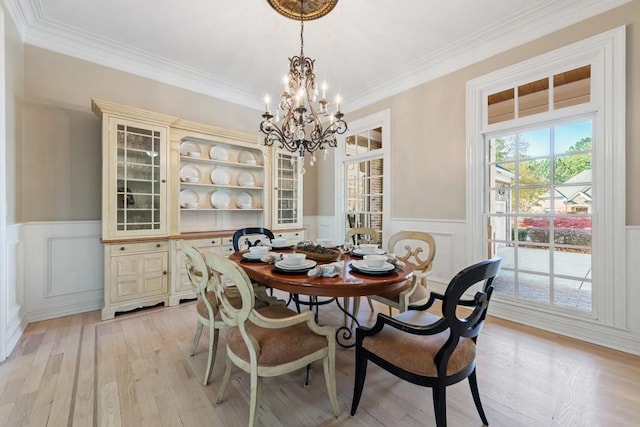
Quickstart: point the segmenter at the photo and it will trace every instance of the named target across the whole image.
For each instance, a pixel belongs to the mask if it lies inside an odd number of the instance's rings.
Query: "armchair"
[[[356,328],[356,366],[351,415],[355,415],[361,398],[369,360],[398,377],[414,384],[432,388],[434,410],[437,427],[446,427],[446,387],[468,378],[471,391],[476,408],[484,425],[489,425],[481,403],[476,380],[476,342],[486,316],[488,306],[493,290],[493,281],[500,269],[501,258],[483,261],[462,270],[452,279],[443,295],[432,292],[427,304],[413,307],[393,318],[379,313],[376,322],[372,328]],[[482,289],[477,291],[472,299],[462,299],[467,289],[483,281]],[[426,312],[436,300],[440,300],[442,305],[442,317]],[[460,310],[465,306],[470,310]]]

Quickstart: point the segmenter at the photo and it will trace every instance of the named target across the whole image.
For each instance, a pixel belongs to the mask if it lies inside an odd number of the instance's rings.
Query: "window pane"
[[[518,296],[523,299],[546,304],[550,303],[550,276],[522,273],[518,273]]]
[[[492,94],[488,96],[488,123],[491,124],[513,119],[515,118],[515,108],[514,89],[511,88],[504,91]]]
[[[534,157],[549,156],[551,152],[550,143],[551,140],[550,135],[550,129],[548,128],[525,132],[520,135],[520,157]]]
[[[518,225],[518,240],[522,242],[529,242],[539,244],[549,243],[550,241],[549,234],[550,236],[550,218],[542,217],[524,217],[519,220]]]
[[[539,80],[527,83],[518,87],[518,117],[523,117],[548,111],[549,109],[549,95],[548,91],[549,87],[549,78],[545,78]]]
[[[590,102],[590,64],[582,67],[567,71],[553,76],[554,82],[554,109],[564,108],[570,106]]]
[[[554,280],[554,304],[558,306],[588,312],[590,312],[592,307],[591,302],[591,287],[590,272],[589,277],[582,280],[574,280],[562,278],[558,278]]]

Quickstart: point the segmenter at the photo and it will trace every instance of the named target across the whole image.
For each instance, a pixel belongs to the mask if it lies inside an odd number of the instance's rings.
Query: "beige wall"
[[[627,25],[627,147],[627,225],[640,225],[640,108],[640,0],[636,0],[621,7],[514,49],[422,85],[358,111],[347,113],[346,120],[351,121],[390,107],[391,111],[392,164],[391,216],[395,218],[412,218],[465,220],[465,126],[466,114],[465,108],[466,81],[622,25]],[[305,214],[332,215],[334,211],[334,191],[330,185],[318,185],[315,180],[305,181],[305,192],[313,190],[315,211],[310,213],[305,207]],[[331,167],[320,162],[320,174]]]
[[[91,111],[91,99],[96,98],[177,116],[181,118],[257,134],[260,115],[258,111],[137,76],[27,45],[24,50],[25,94],[24,159],[18,172],[24,195],[17,217],[19,222],[39,221],[90,220],[101,219],[101,166],[100,121]]]
[[[6,146],[6,156],[3,160],[6,166],[7,214],[7,224],[16,224],[21,216],[22,186],[22,177],[17,166],[21,163],[22,153],[20,142],[22,138],[22,121],[23,67],[23,46],[17,30],[12,21],[5,12],[5,100],[6,126],[5,130]]]

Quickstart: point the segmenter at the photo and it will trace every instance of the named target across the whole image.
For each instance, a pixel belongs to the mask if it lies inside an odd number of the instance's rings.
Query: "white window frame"
[[[356,135],[362,132],[381,127],[382,131],[383,175],[383,238],[382,247],[386,247],[388,238],[386,231],[390,229],[391,185],[391,140],[390,136],[391,116],[390,110],[387,109],[349,123],[348,131],[339,137],[335,158],[335,192],[336,196],[335,213],[335,228],[338,241],[344,237],[346,232],[344,213],[346,209],[345,202],[345,177],[346,173],[345,162],[354,160],[363,161],[379,157],[379,150],[347,157],[345,153],[346,148],[345,143],[347,137]]]
[[[625,224],[625,108],[626,42],[625,27],[620,27],[525,61],[467,82],[467,199],[468,249],[467,258],[473,262],[485,257],[483,212],[484,208],[485,151],[484,141],[487,136],[510,128],[530,125],[593,113],[593,186],[594,196],[592,275],[593,282],[593,322],[622,329],[627,329],[625,265]],[[550,75],[579,67],[591,63],[591,96],[588,103],[488,125],[487,95]],[[556,315],[582,320],[578,314],[560,313],[552,309],[524,307],[517,303],[511,303],[494,295],[504,316],[540,326],[544,322],[550,329]]]

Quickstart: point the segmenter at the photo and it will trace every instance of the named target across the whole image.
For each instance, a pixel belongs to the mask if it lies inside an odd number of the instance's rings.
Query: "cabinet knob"
[[[159,248],[161,247],[161,244],[157,243],[159,244],[156,244],[156,247]]]
[[[119,248],[121,249],[119,250],[124,251],[125,249],[125,247],[123,246]]]
[[[163,275],[167,275],[169,273],[167,271],[163,271]]]
[[[161,182],[162,183],[166,183],[166,179],[162,179]]]
[[[214,240],[211,241],[212,244],[216,244],[216,241]]]

